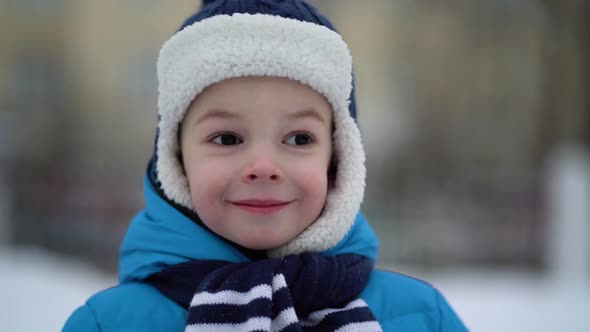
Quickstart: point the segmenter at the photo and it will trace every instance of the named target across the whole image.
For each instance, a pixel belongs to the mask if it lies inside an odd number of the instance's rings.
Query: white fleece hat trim
[[[158,157],[156,166],[158,179],[166,196],[173,201],[194,211],[187,178],[178,159],[179,149],[177,134],[182,120],[193,99],[207,87],[226,79],[245,76],[265,76],[289,78],[308,85],[323,95],[333,107],[334,131],[333,136],[334,152],[337,163],[337,173],[334,186],[329,189],[324,210],[316,222],[284,246],[269,251],[269,256],[276,257],[305,252],[322,252],[334,246],[342,240],[353,224],[363,198],[365,183],[365,156],[358,127],[349,113],[348,107],[352,84],[352,61],[348,47],[339,34],[321,25],[265,14],[234,14],[213,16],[187,27],[173,35],[162,47],[157,64],[157,71],[159,83],[159,135],[156,148]]]

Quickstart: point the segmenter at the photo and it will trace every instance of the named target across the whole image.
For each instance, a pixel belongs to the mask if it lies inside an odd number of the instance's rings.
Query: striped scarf
[[[267,259],[244,263],[233,263],[222,261],[193,261],[169,267],[149,277],[147,282],[159,289],[162,293],[184,307],[188,309],[186,331],[232,331],[274,331],[279,332],[302,331],[382,331],[381,327],[364,301],[357,296],[364,289],[373,267],[373,261],[363,256],[351,254],[335,256],[322,256],[318,254],[287,255],[284,259]]]

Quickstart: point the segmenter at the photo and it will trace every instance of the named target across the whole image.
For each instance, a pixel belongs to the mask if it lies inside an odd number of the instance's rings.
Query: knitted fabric
[[[220,261],[194,261],[173,266],[151,276],[148,281],[164,294],[188,310],[186,331],[332,331],[381,331],[381,328],[365,302],[357,296],[366,285],[373,266],[373,261],[363,256],[351,254],[336,256],[323,256],[316,254],[288,255],[282,259],[268,259],[244,263],[232,263]]]

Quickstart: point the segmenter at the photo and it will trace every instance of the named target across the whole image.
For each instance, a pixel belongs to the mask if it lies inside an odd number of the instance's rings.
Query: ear
[[[331,157],[327,172],[328,180],[328,188],[332,188],[335,184],[337,172],[337,168],[338,162],[336,155],[334,152],[333,137],[332,138],[332,146]],[[331,127],[332,136],[335,130],[334,116],[332,114]]]
[[[334,155],[333,155],[329,164],[327,172],[328,182],[328,188],[332,188],[335,184],[336,177],[337,173],[337,161]]]
[[[187,176],[184,162],[182,152],[182,139],[181,141],[182,133],[182,126],[183,125],[179,124],[179,128],[177,134],[177,142],[178,150],[176,154],[176,157],[182,170],[183,176]]]

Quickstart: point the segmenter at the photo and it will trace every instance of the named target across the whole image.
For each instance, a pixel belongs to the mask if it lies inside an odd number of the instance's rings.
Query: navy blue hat
[[[316,24],[324,26],[336,32],[336,30],[330,20],[324,16],[315,8],[305,1],[301,0],[204,0],[201,9],[186,19],[179,29],[180,30],[204,19],[217,15],[231,15],[236,13],[249,14],[264,14],[283,17]],[[349,112],[356,122],[356,104],[353,78],[353,84],[350,97]]]
[[[327,18],[319,13],[316,9],[306,2],[301,0],[205,0],[199,11],[195,13],[186,20],[181,27],[181,29],[205,18],[217,15],[231,15],[235,13],[252,14],[264,14],[283,17],[312,23],[325,26],[334,31],[333,25]]]
[[[192,100],[208,86],[230,78],[245,76],[285,77],[307,85],[323,95],[332,107],[334,131],[333,136],[333,150],[336,169],[334,184],[328,191],[324,210],[317,220],[302,233],[284,246],[272,250],[268,255],[281,256],[311,251],[321,252],[337,244],[352,226],[362,201],[365,183],[365,156],[357,124],[352,72],[352,59],[348,47],[329,21],[309,4],[301,0],[217,0],[205,2],[201,9],[186,20],[181,27],[162,47],[158,60],[158,77],[159,85],[158,108],[159,120],[155,151],[149,174],[153,182],[167,200],[176,206],[194,213],[188,182],[179,158],[180,150],[178,139],[179,126]]]

